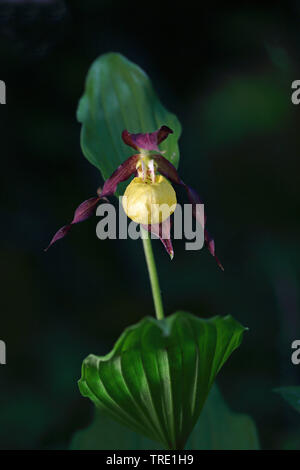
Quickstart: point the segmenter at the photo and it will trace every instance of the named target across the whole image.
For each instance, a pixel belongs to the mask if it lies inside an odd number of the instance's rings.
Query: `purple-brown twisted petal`
[[[70,223],[66,225],[59,229],[53,237],[48,246],[44,251],[47,251],[54,243],[60,239],[65,237],[68,233],[73,225],[82,222],[86,220],[92,216],[101,198],[99,197],[94,197],[87,200],[83,202],[79,205],[75,211],[73,219]]]
[[[105,182],[101,193],[100,194],[101,198],[112,195],[116,192],[117,187],[119,183],[127,180],[130,176],[136,172],[136,166],[140,157],[137,153],[126,160],[126,161],[121,164]]]
[[[150,133],[139,133],[135,134],[131,133],[126,130],[122,131],[122,138],[125,144],[129,145],[136,150],[143,149],[148,150],[159,151],[158,145],[167,138],[169,134],[174,132],[170,128],[166,126],[162,126],[161,128],[154,132]]]
[[[117,168],[110,177],[105,182],[102,190],[99,188],[97,192],[98,196],[89,199],[80,204],[76,210],[72,221],[58,230],[45,250],[46,251],[58,240],[65,237],[69,232],[72,226],[73,225],[84,221],[92,216],[98,204],[101,199],[107,200],[106,197],[114,194],[119,183],[128,179],[136,170],[136,165],[140,156],[137,154],[130,157]]]
[[[192,188],[184,183],[181,179],[175,167],[165,158],[161,154],[156,154],[151,157],[156,163],[158,171],[173,183],[177,184],[185,188],[189,199],[192,205],[192,209],[193,215],[199,223],[203,226],[204,222],[204,236],[205,244],[211,254],[215,259],[219,267],[224,271],[223,267],[215,252],[215,243],[213,239],[205,227],[206,221],[206,215],[204,215],[204,221],[202,215],[201,217],[201,212],[197,211],[197,204],[203,204],[198,193]]]
[[[213,239],[210,235],[208,231],[205,228],[204,233],[204,237],[205,243],[208,249],[212,256],[214,256],[215,259],[218,265],[223,272],[224,270],[224,268],[220,261],[215,252],[215,243]]]
[[[171,226],[171,222],[170,217],[163,222],[159,224],[143,225],[142,223],[142,227],[149,232],[154,234],[155,235],[160,239],[164,246],[171,259],[173,259],[174,255],[174,251],[173,248],[170,234]]]

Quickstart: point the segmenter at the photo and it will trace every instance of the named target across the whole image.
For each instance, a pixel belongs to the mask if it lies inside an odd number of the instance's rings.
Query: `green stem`
[[[157,319],[160,320],[164,318],[164,313],[161,294],[156,266],[154,257],[151,243],[151,239],[148,232],[141,227],[141,231],[142,235],[143,245],[147,266],[149,274],[152,292],[155,307],[156,315]]]

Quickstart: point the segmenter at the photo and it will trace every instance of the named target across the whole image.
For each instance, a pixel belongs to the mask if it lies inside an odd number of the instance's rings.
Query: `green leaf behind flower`
[[[178,312],[162,320],[147,317],[135,325],[126,329],[108,355],[101,357],[90,355],[84,360],[82,367],[82,376],[79,382],[80,393],[84,396],[89,397],[102,412],[124,425],[169,449],[182,449],[197,421],[211,387],[217,374],[231,354],[239,346],[245,328],[231,317],[214,317],[207,320],[201,319],[185,312]]]
[[[122,162],[135,152],[124,144],[121,137],[121,132],[125,129],[133,133],[142,133],[153,132],[162,125],[168,125],[174,132],[159,147],[165,152],[164,156],[168,159],[177,167],[179,162],[179,154],[178,141],[181,131],[181,126],[175,115],[166,110],[157,97],[149,78],[143,70],[120,54],[114,53],[108,53],[97,58],[91,66],[87,75],[84,93],[79,103],[77,114],[78,121],[82,123],[81,136],[81,147],[86,158],[101,171],[103,178],[107,179]]]

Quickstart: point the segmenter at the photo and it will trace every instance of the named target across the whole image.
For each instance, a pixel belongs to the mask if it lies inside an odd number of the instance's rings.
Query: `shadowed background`
[[[182,309],[204,317],[229,313],[249,328],[242,345],[220,374],[219,384],[231,409],[250,414],[256,421],[263,448],[298,447],[300,440],[300,417],[271,391],[275,386],[300,384],[300,368],[291,364],[291,342],[300,337],[299,289],[299,146],[300,108],[291,103],[291,82],[300,78],[300,2],[288,2],[280,7],[265,5],[246,7],[233,5],[204,7],[200,10],[185,6],[125,5],[122,1],[0,1],[0,77],[7,85],[7,104],[0,107],[1,161],[1,300],[0,338],[7,343],[7,366],[0,366],[0,447],[4,449],[67,448],[73,432],[89,423],[93,406],[80,396],[77,385],[82,361],[88,353],[106,354],[125,327],[154,312],[141,242],[128,240],[99,241],[95,235],[96,217],[74,228],[71,234],[45,254],[43,250],[56,230],[71,219],[77,204],[93,195],[102,182],[100,173],[82,155],[79,140],[80,126],[76,121],[76,110],[88,68],[96,56],[109,51],[120,52],[139,65],[148,73],[163,104],[177,115],[182,125],[180,173],[185,181],[198,189],[205,202],[209,228],[215,238],[218,254],[226,270],[222,274],[207,251],[186,252],[182,241],[174,241],[175,257],[171,263],[158,240],[153,242],[161,283],[166,313]]]

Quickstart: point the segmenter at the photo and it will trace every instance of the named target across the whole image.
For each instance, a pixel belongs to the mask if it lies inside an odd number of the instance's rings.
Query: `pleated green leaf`
[[[256,426],[252,419],[247,415],[232,412],[226,404],[218,388],[214,385],[209,394],[201,414],[189,438],[185,450],[256,450],[260,448]],[[94,418],[90,426],[75,433],[71,441],[70,449],[75,450],[159,450],[163,448],[162,447],[141,435],[127,429],[116,421],[108,417],[97,410]]]
[[[82,123],[81,136],[81,147],[86,158],[101,171],[103,178],[107,179],[124,160],[134,153],[134,150],[124,144],[121,138],[121,133],[125,129],[133,133],[141,133],[152,132],[164,125],[169,126],[174,132],[159,147],[165,152],[164,156],[168,159],[177,167],[179,162],[179,154],[178,141],[181,131],[181,126],[175,115],[167,111],[159,100],[147,75],[143,70],[120,54],[114,53],[108,53],[97,58],[91,66],[87,75],[84,94],[80,100],[77,113],[78,121]]]
[[[230,355],[239,345],[245,328],[231,317],[216,317],[206,320],[198,318],[186,312],[178,312],[162,320],[147,317],[135,325],[125,330],[109,354],[102,357],[90,355],[84,360],[82,367],[82,376],[79,382],[79,387],[82,395],[90,398],[98,408],[112,418],[149,438],[158,442],[166,449],[182,449],[197,421],[207,396],[217,374]]]

